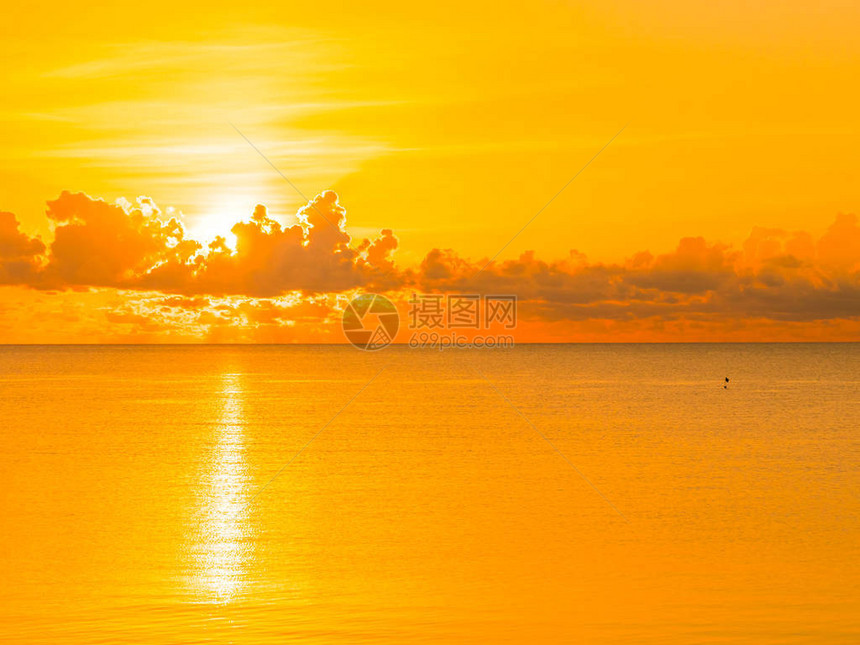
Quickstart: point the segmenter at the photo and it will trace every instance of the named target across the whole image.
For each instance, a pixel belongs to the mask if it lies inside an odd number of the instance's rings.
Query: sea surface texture
[[[415,350],[399,345],[372,354],[341,346],[79,346],[0,348],[0,641],[11,643],[571,643],[860,643],[860,441],[860,344],[678,345],[533,345],[501,350]]]

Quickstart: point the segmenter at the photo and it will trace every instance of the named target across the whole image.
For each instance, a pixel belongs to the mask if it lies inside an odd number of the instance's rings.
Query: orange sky
[[[854,219],[860,197],[856,79],[860,76],[860,6],[846,2],[539,2],[507,9],[496,3],[434,3],[432,7],[391,3],[240,3],[110,3],[7,8],[0,28],[4,97],[0,110],[0,211],[13,213],[0,222],[0,342],[339,341],[338,302],[360,289],[390,289],[393,294],[474,287],[461,281],[495,253],[626,123],[627,129],[500,256],[479,286],[520,295],[522,340],[858,340],[860,235]],[[379,244],[345,259],[337,243],[318,233],[308,252],[297,250],[297,211],[306,203],[229,124],[235,124],[308,198],[334,190],[354,249],[366,238]],[[153,269],[170,263],[201,266],[191,255],[177,259],[166,234],[145,222],[174,218],[184,226],[183,239],[200,240],[205,270],[155,279]],[[206,245],[238,223],[253,244],[216,258]],[[126,205],[104,210],[85,198],[59,198],[64,190]],[[136,222],[132,206],[142,194],[153,200]],[[250,219],[257,203],[267,205],[266,218]],[[285,228],[279,239],[269,220]]]

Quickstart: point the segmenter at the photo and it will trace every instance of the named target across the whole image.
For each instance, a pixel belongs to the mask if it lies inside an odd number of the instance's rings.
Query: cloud
[[[739,250],[722,244],[712,244],[701,238],[683,238],[672,252],[656,255],[644,251],[619,264],[589,263],[581,253],[573,251],[567,259],[551,262],[539,260],[530,251],[513,260],[494,263],[481,271],[486,261],[470,262],[450,250],[435,249],[426,256],[415,277],[418,288],[424,291],[517,294],[522,315],[533,320],[633,320],[657,317],[667,320],[683,318],[705,320],[752,318],[804,322],[860,317],[860,227],[855,216],[840,216],[817,242],[809,233],[755,228]]]
[[[146,198],[139,198],[136,205],[122,204],[112,205],[80,193],[63,192],[57,200],[48,202],[47,217],[55,223],[55,236],[48,253],[47,262],[41,276],[43,286],[59,289],[77,286],[131,287],[153,267],[172,260],[187,261],[199,248],[199,244],[184,240],[184,232],[180,223],[172,218],[165,224],[159,217],[160,213],[152,201]]]
[[[19,224],[14,214],[7,212],[0,212],[0,284],[18,284],[32,282],[37,276],[39,269],[39,258],[45,251],[45,245],[40,239],[29,237],[18,230]]]
[[[48,202],[47,217],[55,223],[55,236],[49,247],[19,232],[17,222],[11,214],[4,214],[0,224],[0,249],[4,282],[57,290],[72,288],[101,287],[164,292],[186,295],[242,295],[254,297],[273,297],[294,291],[321,293],[396,283],[396,274],[391,256],[399,243],[388,228],[375,240],[363,240],[353,248],[351,238],[345,231],[346,213],[334,192],[323,192],[298,212],[298,224],[286,228],[268,216],[266,206],[258,205],[248,220],[237,222],[231,229],[236,238],[235,250],[228,247],[223,237],[205,247],[198,241],[187,238],[182,223],[174,217],[165,220],[152,199],[141,197],[133,204],[126,202],[111,204],[80,193],[63,192],[58,199]]]
[[[674,250],[656,255],[646,250],[617,263],[590,262],[583,253],[572,250],[566,258],[549,262],[528,251],[515,259],[493,262],[469,260],[451,249],[432,249],[417,267],[401,268],[393,260],[399,243],[393,229],[383,229],[375,239],[353,240],[346,231],[346,212],[335,193],[327,190],[298,211],[295,225],[283,226],[261,205],[231,229],[236,241],[232,249],[222,237],[205,246],[187,236],[179,217],[166,217],[149,197],[112,204],[78,193],[65,192],[48,204],[47,216],[54,224],[54,238],[47,244],[20,231],[15,215],[0,212],[0,284],[27,286],[46,293],[105,288],[126,294],[127,306],[111,309],[106,322],[146,336],[195,334],[212,340],[308,340],[326,338],[337,322],[336,295],[362,290],[388,293],[400,301],[411,292],[516,294],[520,304],[520,321],[541,325],[553,339],[570,337],[572,323],[597,335],[623,333],[626,338],[638,338],[634,327],[657,334],[713,329],[725,334],[747,333],[752,324],[763,330],[779,324],[798,337],[808,337],[802,325],[826,329],[829,321],[860,321],[860,227],[855,215],[839,215],[819,239],[806,232],[756,227],[737,248],[696,237],[682,238]]]
[[[848,270],[857,271],[860,267],[860,229],[857,222],[857,216],[853,214],[840,214],[831,226],[818,242],[817,249],[819,257],[826,265]]]

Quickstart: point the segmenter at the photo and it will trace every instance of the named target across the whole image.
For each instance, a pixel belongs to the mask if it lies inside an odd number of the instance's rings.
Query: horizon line
[[[860,344],[860,340],[843,341],[813,340],[779,340],[775,341],[563,341],[521,342],[505,347],[458,348],[454,347],[446,348],[450,350],[459,349],[502,350],[521,346],[546,345],[550,346],[561,345],[739,345],[743,344],[770,345],[820,344],[825,345],[850,344]],[[314,343],[310,342],[300,343],[217,343],[195,342],[142,342],[138,343],[120,342],[100,342],[98,343],[0,343],[0,348],[9,347],[91,347],[108,346],[143,347],[220,347],[299,347],[303,346],[324,347],[354,347],[349,343]],[[438,347],[413,348],[407,343],[391,343],[385,347],[408,347],[412,349],[439,350]],[[373,354],[386,349],[368,351],[357,348],[357,350]]]

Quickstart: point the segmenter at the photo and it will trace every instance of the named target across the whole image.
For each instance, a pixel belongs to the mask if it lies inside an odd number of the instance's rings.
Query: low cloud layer
[[[590,263],[583,254],[573,251],[567,259],[551,262],[540,260],[531,252],[480,271],[482,263],[467,262],[451,250],[433,250],[424,260],[417,275],[418,284],[424,291],[502,293],[517,294],[531,316],[547,320],[579,320],[598,319],[627,320],[652,317],[709,316],[759,318],[783,321],[808,321],[860,317],[860,227],[854,215],[840,215],[818,241],[808,233],[756,228],[739,249],[697,238],[683,238],[673,252],[657,255],[644,251],[618,264]]]
[[[47,217],[55,223],[55,237],[49,246],[20,232],[14,216],[5,212],[0,220],[0,283],[23,284],[39,289],[62,290],[71,288],[104,287],[194,295],[242,295],[267,298],[293,291],[322,293],[390,282],[393,265],[390,258],[398,242],[389,229],[373,240],[366,239],[355,245],[345,230],[345,212],[334,193],[327,190],[297,213],[298,224],[286,228],[268,216],[265,206],[258,205],[248,220],[237,222],[231,229],[236,238],[235,249],[229,248],[222,237],[206,246],[186,236],[183,226],[176,218],[166,219],[149,198],[139,198],[136,203],[111,204],[82,194],[65,192],[56,200],[48,202]]]
[[[346,212],[334,193],[327,190],[299,211],[296,225],[284,227],[261,206],[233,227],[235,249],[221,237],[206,246],[188,237],[179,219],[165,217],[150,199],[112,204],[78,193],[65,192],[47,206],[46,216],[54,223],[54,237],[49,243],[22,233],[13,214],[0,212],[0,284],[28,287],[46,293],[106,288],[139,294],[146,306],[110,311],[109,323],[152,330],[158,316],[179,328],[189,322],[213,331],[242,325],[271,330],[336,318],[332,296],[358,289],[403,295],[414,292],[517,294],[521,319],[551,326],[567,322],[590,328],[648,321],[650,325],[675,325],[678,321],[725,326],[741,321],[807,326],[837,321],[860,322],[860,226],[855,215],[839,215],[819,239],[805,232],[757,228],[736,248],[695,237],[683,238],[672,252],[655,255],[645,250],[619,263],[592,262],[577,251],[558,261],[540,260],[533,252],[490,264],[461,257],[455,250],[433,249],[416,268],[397,267],[394,260],[398,244],[394,231],[385,228],[375,239],[353,240],[346,231]]]

